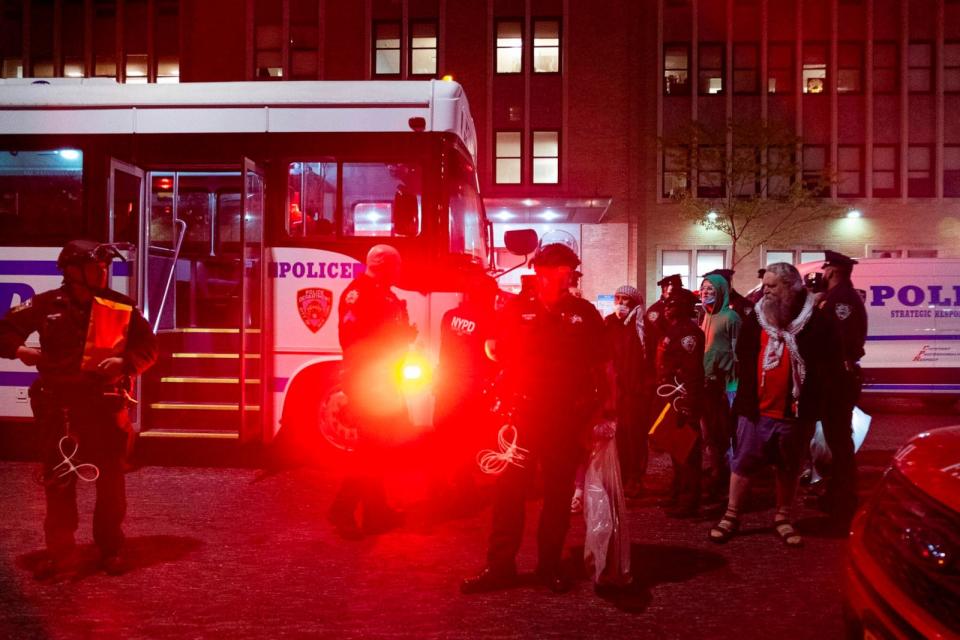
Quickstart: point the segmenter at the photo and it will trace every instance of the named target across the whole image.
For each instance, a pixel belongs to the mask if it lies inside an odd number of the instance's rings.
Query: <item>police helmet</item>
[[[549,267],[558,266],[567,266],[574,270],[580,264],[580,260],[574,251],[569,247],[564,244],[554,243],[539,248],[530,262],[533,266]]]
[[[61,251],[57,260],[57,266],[62,272],[69,264],[78,265],[92,261],[109,263],[114,259],[123,259],[116,246],[111,244],[102,244],[95,241],[80,239],[68,242]]]
[[[692,292],[686,289],[680,288],[672,291],[668,297],[664,299],[664,304],[666,308],[677,308],[683,312],[692,312],[695,308],[697,301],[697,296]]]

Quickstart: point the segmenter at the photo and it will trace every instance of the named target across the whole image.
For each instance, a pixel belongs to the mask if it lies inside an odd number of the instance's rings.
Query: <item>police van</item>
[[[864,375],[864,392],[875,394],[905,394],[951,398],[960,397],[960,259],[932,258],[887,259],[883,258],[860,258],[853,271],[852,282],[865,301],[868,319],[868,333],[864,357],[861,362]],[[804,279],[822,270],[822,261],[796,265]]]

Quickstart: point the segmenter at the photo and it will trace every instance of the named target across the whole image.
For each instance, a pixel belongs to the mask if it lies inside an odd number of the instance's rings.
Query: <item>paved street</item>
[[[458,591],[459,580],[481,567],[489,521],[489,508],[459,520],[436,521],[422,502],[423,477],[409,468],[391,483],[392,494],[408,511],[407,523],[396,532],[359,541],[340,541],[324,519],[336,478],[329,470],[299,468],[255,481],[254,471],[242,468],[148,466],[128,476],[129,511],[126,528],[133,571],[114,579],[96,571],[91,536],[92,490],[82,486],[80,547],[72,574],[40,584],[28,572],[42,547],[42,502],[40,488],[30,479],[34,466],[23,462],[0,463],[0,638],[289,638],[312,637],[361,638],[601,638],[835,638],[841,635],[840,601],[844,541],[821,534],[816,512],[800,511],[805,548],[786,549],[770,530],[770,483],[758,490],[743,533],[725,546],[712,545],[705,537],[714,517],[696,521],[665,520],[651,497],[631,506],[629,516],[636,586],[628,593],[602,598],[595,594],[581,564],[584,524],[577,520],[568,539],[569,568],[579,577],[573,592],[558,596],[532,584],[489,595],[463,596]],[[874,413],[874,425],[859,458],[865,485],[873,485],[897,446],[920,430],[960,422],[956,413],[929,410],[918,403],[886,401],[866,408]],[[661,491],[670,478],[665,458],[656,457],[651,471],[653,488]],[[529,525],[519,567],[530,572],[535,562],[534,536]],[[531,500],[528,513],[535,516],[539,505]]]

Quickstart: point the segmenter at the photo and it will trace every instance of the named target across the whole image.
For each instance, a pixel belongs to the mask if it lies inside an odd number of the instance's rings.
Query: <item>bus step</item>
[[[212,377],[235,378],[239,377],[240,361],[238,354],[234,353],[176,352],[162,355],[150,373],[157,377]],[[247,377],[258,377],[260,368],[260,359],[256,357],[247,357],[246,362]]]
[[[239,440],[239,434],[234,431],[214,431],[203,429],[195,428],[193,429],[149,429],[140,432],[139,437],[144,438],[168,438],[172,439],[181,438],[212,439],[223,440]]]
[[[149,398],[155,401],[174,402],[202,402],[231,403],[235,405],[240,399],[240,387],[239,378],[235,376],[224,377],[182,376],[165,376],[151,382]],[[249,397],[259,397],[259,378],[246,379],[246,390]]]
[[[192,428],[201,423],[206,429],[215,431],[228,430],[238,431],[241,415],[237,403],[189,402],[154,402],[147,405],[144,417],[144,422],[162,429],[175,429]],[[259,406],[247,406],[248,420],[259,420]]]
[[[184,328],[186,329],[162,330],[157,333],[162,352],[169,353],[180,351],[205,352],[239,352],[240,338],[239,329],[199,328]],[[252,333],[248,331],[246,338],[247,350],[253,352],[259,351],[260,334],[258,330]]]

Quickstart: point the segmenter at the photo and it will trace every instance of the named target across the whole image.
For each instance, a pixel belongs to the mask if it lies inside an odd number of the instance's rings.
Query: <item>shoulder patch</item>
[[[651,311],[647,313],[647,318],[652,322],[656,322],[660,314],[656,311]]]
[[[851,314],[852,310],[850,305],[845,303],[839,303],[835,305],[835,312],[837,316],[840,320],[844,320],[848,318]]]
[[[688,353],[692,353],[696,347],[697,341],[696,336],[692,335],[686,335],[681,340],[681,345]]]
[[[355,304],[359,297],[359,292],[355,289],[346,294],[344,300],[345,304]]]

